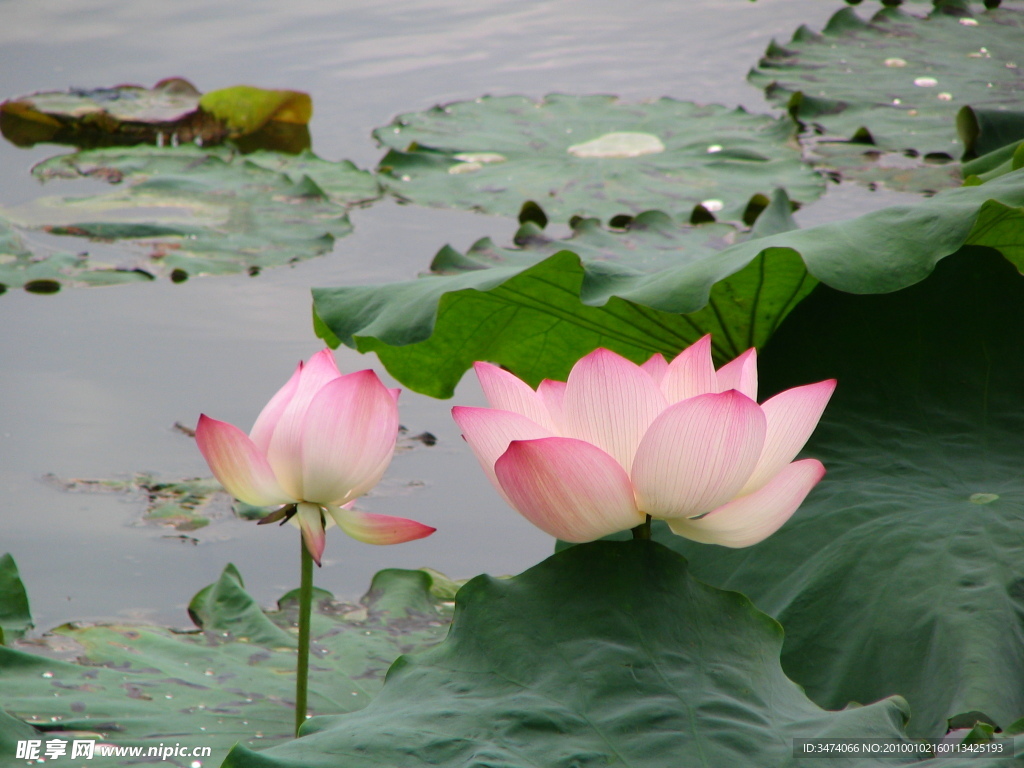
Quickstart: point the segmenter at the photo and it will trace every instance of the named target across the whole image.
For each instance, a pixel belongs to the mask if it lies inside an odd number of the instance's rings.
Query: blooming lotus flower
[[[712,361],[710,336],[705,336],[669,363],[659,354],[639,366],[608,350],[599,348],[577,362],[565,382],[543,380],[536,391],[513,375],[490,363],[478,362],[474,367],[491,408],[455,407],[452,414],[493,485],[509,504],[547,533],[567,541],[584,542],[643,524],[648,516],[666,521],[674,533],[701,542],[741,548],[761,541],[782,526],[825,473],[817,459],[793,460],[815,427],[835,387],[834,379],[787,390],[758,405],[756,351],[751,349],[716,371]]]
[[[397,390],[388,390],[371,369],[342,376],[329,349],[315,354],[307,364],[300,363],[289,381],[275,394],[261,412],[248,436],[235,426],[201,415],[196,431],[196,441],[212,472],[229,493],[249,505],[281,507],[259,522],[289,520],[300,528],[307,549],[319,566],[325,543],[325,528],[336,525],[352,538],[371,544],[394,544],[428,536],[436,529],[405,518],[361,512],[350,508],[355,499],[370,490],[382,477],[392,458],[398,431]]]

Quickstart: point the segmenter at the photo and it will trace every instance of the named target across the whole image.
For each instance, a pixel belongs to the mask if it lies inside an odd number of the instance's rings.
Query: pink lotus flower
[[[526,518],[551,535],[572,542],[589,541],[643,524],[648,516],[665,520],[674,533],[701,542],[741,548],[761,541],[783,525],[825,473],[817,459],[793,460],[815,427],[835,387],[834,379],[794,388],[757,405],[756,351],[751,349],[716,371],[712,362],[710,336],[705,336],[668,363],[660,354],[639,366],[608,350],[599,348],[577,362],[565,383],[545,379],[535,391],[513,375],[490,363],[476,362],[475,369],[491,408],[455,407],[452,414],[488,476],[501,495]]]
[[[325,543],[325,528],[335,524],[352,538],[371,544],[392,544],[423,538],[436,530],[408,519],[352,510],[350,505],[379,482],[392,458],[398,431],[397,390],[388,390],[371,369],[342,376],[329,349],[315,354],[306,365],[300,362],[294,374],[264,407],[248,436],[235,426],[201,415],[196,431],[196,441],[212,472],[229,493],[249,505],[282,507],[259,522],[289,520],[300,527],[306,547],[319,566]]]

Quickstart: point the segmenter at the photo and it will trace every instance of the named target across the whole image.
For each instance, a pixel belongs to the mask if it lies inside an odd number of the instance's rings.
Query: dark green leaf
[[[12,556],[8,553],[0,557],[0,645],[7,644],[21,637],[33,626],[27,594]]]
[[[892,292],[926,278],[938,261],[967,243],[997,247],[1011,261],[1024,268],[1024,210],[1024,171],[1013,172],[980,186],[948,190],[918,204],[885,209],[850,220],[797,231],[785,231],[734,245],[717,254],[645,274],[627,266],[639,254],[626,249],[616,262],[584,260],[563,251],[527,268],[500,266],[388,285],[313,289],[317,333],[333,346],[343,342],[362,351],[375,351],[393,376],[417,391],[446,398],[474,360],[488,360],[503,365],[534,385],[543,378],[565,378],[574,360],[601,345],[639,362],[656,352],[673,355],[705,333],[713,332],[716,356],[723,362],[749,347],[762,345],[790,310],[814,285],[809,275],[841,290],[856,293]],[[602,232],[600,239],[582,237],[562,243],[569,250],[595,243],[599,250],[622,235]],[[470,266],[461,255],[444,251],[438,262],[463,269]],[[658,227],[643,234],[648,248],[660,238]],[[656,263],[672,258],[666,249]]]
[[[235,748],[224,765],[233,768],[372,768],[493,766],[519,768],[617,765],[650,768],[789,765],[795,738],[879,738],[903,742],[904,703],[896,698],[836,713],[819,710],[782,672],[778,661],[782,629],[739,594],[712,589],[690,577],[684,559],[652,542],[596,542],[560,553],[517,577],[501,581],[484,575],[469,582],[458,594],[455,620],[448,638],[436,648],[397,660],[376,700],[359,712],[311,721],[301,739],[261,753]],[[892,763],[846,757],[814,760],[815,765],[859,768]]]
[[[661,529],[655,537],[688,556],[699,579],[744,593],[786,627],[783,666],[819,705],[835,709],[851,701],[866,702],[897,693],[909,699],[913,716],[909,728],[913,735],[935,737],[944,734],[948,718],[970,711],[1005,727],[1024,714],[1024,573],[1020,567],[1024,533],[1024,363],[1019,334],[1024,322],[1024,279],[1001,256],[987,249],[969,248],[939,263],[931,277],[919,284],[888,295],[856,296],[822,286],[791,314],[762,355],[760,367],[765,394],[830,377],[839,379],[837,391],[805,453],[823,460],[828,474],[783,530],[751,549],[731,550],[692,543]]]

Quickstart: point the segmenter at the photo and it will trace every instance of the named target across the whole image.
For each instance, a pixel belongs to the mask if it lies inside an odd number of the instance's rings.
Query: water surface
[[[136,618],[184,626],[187,599],[233,561],[256,597],[266,603],[297,584],[298,533],[223,518],[201,532],[196,546],[138,521],[142,508],[120,497],[63,493],[43,483],[41,477],[125,478],[144,470],[169,480],[208,473],[192,441],[173,429],[174,422],[193,424],[201,411],[248,429],[260,408],[301,359],[321,348],[310,325],[309,287],[413,278],[444,243],[462,249],[484,235],[507,244],[516,226],[510,220],[458,212],[430,210],[383,201],[351,214],[356,231],[323,258],[249,277],[215,277],[34,295],[14,290],[0,297],[0,525],[0,552],[11,551],[19,565],[40,629],[69,620]],[[239,84],[306,90],[314,97],[313,148],[319,155],[372,168],[381,155],[369,133],[398,114],[484,94],[613,93],[631,101],[669,96],[769,111],[759,91],[745,84],[745,75],[773,36],[786,40],[801,22],[818,29],[841,4],[819,0],[632,0],[556,0],[535,3],[507,0],[414,0],[158,2],[154,0],[0,0],[0,96],[132,82],[150,85],[167,76],[186,76],[203,91]],[[430,566],[456,577],[519,572],[549,554],[553,542],[500,502],[449,420],[452,403],[483,404],[474,380],[466,379],[452,402],[441,402],[407,392],[401,398],[402,419],[412,432],[431,431],[438,444],[397,457],[379,491],[362,505],[370,511],[414,517],[439,529],[430,539],[389,548],[369,547],[332,532],[316,584],[343,597],[356,597],[378,568]],[[23,150],[3,143],[0,147],[0,205],[22,205],[42,193],[27,171],[34,162],[66,150],[49,145]],[[336,356],[343,371],[372,366],[383,373],[376,360],[342,348]],[[831,211],[879,204],[854,191]],[[44,188],[50,194],[77,189],[67,185]]]

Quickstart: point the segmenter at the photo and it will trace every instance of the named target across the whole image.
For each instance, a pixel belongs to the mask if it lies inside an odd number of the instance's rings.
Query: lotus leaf
[[[517,768],[612,765],[675,768],[714,766],[755,767],[796,764],[793,740],[815,738],[875,738],[904,743],[905,704],[898,697],[836,712],[823,711],[783,674],[778,658],[783,629],[755,608],[741,594],[713,589],[690,577],[685,560],[655,542],[592,542],[562,552],[508,581],[481,576],[469,581],[456,596],[456,614],[448,638],[434,648],[396,660],[378,697],[361,711],[309,721],[298,740],[259,753],[239,745],[225,761],[225,768],[388,768],[490,766]],[[910,763],[917,758],[844,757],[816,757],[815,765],[859,768]],[[995,761],[1009,767],[1013,758]],[[970,763],[953,759],[957,768]]]
[[[90,626],[65,625],[17,648],[0,648],[0,667],[6,711],[39,728],[46,738],[95,738],[114,745],[149,747],[189,739],[194,746],[210,746],[218,762],[236,742],[269,746],[292,736],[297,604],[295,593],[284,596],[276,610],[263,611],[244,590],[240,574],[229,564],[218,581],[195,596],[188,607],[199,630],[177,632],[153,626],[106,625]],[[358,605],[342,604],[320,589],[315,594],[309,707],[316,713],[353,711],[365,706],[381,687],[385,670],[399,654],[427,647],[444,638],[450,619],[450,580],[440,579],[441,598],[432,593],[432,576],[424,571],[383,570],[375,576],[369,592]],[[126,757],[103,764],[130,765],[138,758]],[[11,732],[0,716],[0,732]],[[189,765],[170,757],[167,765]],[[25,733],[25,722],[12,722]]]
[[[711,257],[644,273],[629,267],[628,255],[616,262],[583,260],[566,250],[531,266],[500,266],[388,285],[313,289],[317,333],[334,346],[343,342],[362,351],[375,351],[392,375],[415,390],[446,398],[475,359],[503,364],[521,378],[536,384],[543,378],[565,378],[572,362],[596,347],[606,346],[640,363],[656,351],[673,355],[708,331],[712,333],[719,363],[747,348],[764,344],[789,311],[812,289],[815,278],[851,294],[895,291],[928,277],[937,262],[966,244],[990,245],[1018,265],[1024,266],[1024,193],[1024,171],[1015,171],[980,186],[947,190],[918,204],[884,209],[853,219],[797,231],[786,231],[733,245]]]
[[[911,703],[910,734],[935,738],[945,733],[947,724],[982,719],[1006,729],[1024,713],[1024,579],[1019,562],[1024,533],[1024,450],[1020,437],[1024,429],[1024,363],[1018,330],[1024,319],[1024,277],[993,249],[970,247],[940,262],[927,280],[893,293],[866,296],[843,293],[823,285],[790,314],[758,361],[763,396],[806,382],[836,377],[840,384],[805,452],[826,464],[826,477],[781,531],[754,547],[738,550],[694,544],[660,527],[654,536],[690,559],[695,575],[712,585],[741,591],[786,627],[782,667],[822,707],[833,708],[899,693]]]
[[[177,281],[198,274],[258,273],[262,268],[293,263],[330,252],[335,239],[352,231],[345,207],[374,198],[379,191],[371,176],[348,163],[329,163],[309,154],[286,158],[259,152],[252,159],[221,149],[202,150],[196,147],[160,148],[140,146],[128,148],[89,150],[48,159],[33,169],[40,180],[87,177],[112,183],[112,191],[81,197],[50,197],[4,212],[20,225],[20,229],[130,245],[113,265],[94,262],[88,240],[78,255],[48,254],[41,248],[28,249],[9,226],[0,249],[14,251],[0,260],[0,282],[15,286],[42,279],[83,284],[120,282],[166,275]],[[108,261],[110,249],[105,247],[103,261]],[[329,191],[320,187],[313,177],[322,181]]]
[[[400,116],[390,125],[376,130],[373,136],[389,150],[378,166],[384,185],[399,198],[426,205],[459,208],[515,216],[524,200],[537,201],[553,220],[566,221],[574,215],[606,219],[656,208],[685,217],[701,203],[719,218],[739,220],[753,195],[768,195],[777,187],[784,187],[793,199],[806,204],[822,194],[824,182],[801,161],[792,122],[714,105],[703,106],[666,98],[647,103],[629,104],[610,96],[550,95],[538,102],[521,96],[487,97]]]
[[[1011,9],[992,9],[972,15],[968,10],[937,8],[924,19],[896,8],[884,8],[866,22],[850,7],[837,12],[819,35],[802,26],[784,46],[773,42],[748,79],[763,88],[774,102],[788,105],[797,119],[816,125],[825,136],[873,145],[880,150],[907,151],[920,155],[957,160],[965,151],[956,131],[956,114],[967,104],[976,109],[1018,109],[1024,62],[1019,54],[1024,46],[1024,12]]]

